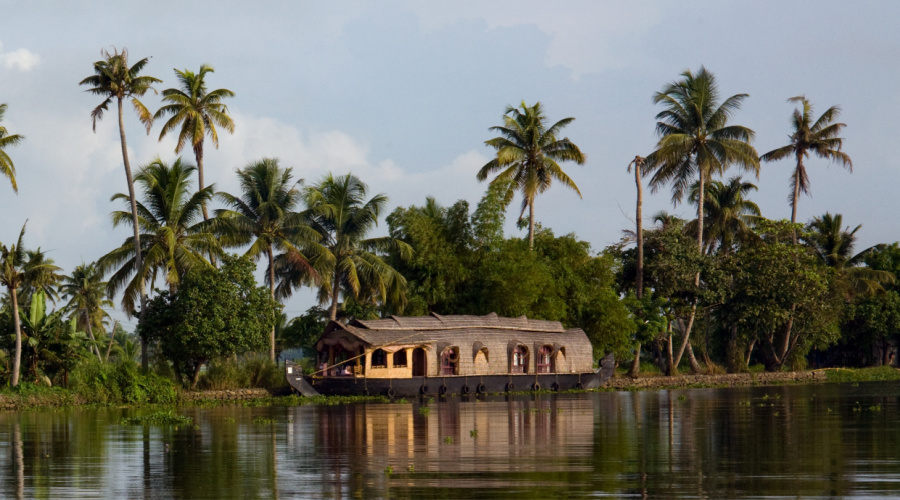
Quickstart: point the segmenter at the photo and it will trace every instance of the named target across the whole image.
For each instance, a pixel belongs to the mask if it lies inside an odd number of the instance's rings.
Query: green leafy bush
[[[115,403],[136,404],[147,403],[162,404],[177,402],[177,391],[171,381],[152,373],[141,375],[135,362],[126,360],[113,364],[91,360],[79,364],[71,375],[69,388],[89,402],[110,404]]]
[[[236,361],[232,358],[217,358],[209,363],[206,372],[201,375],[198,383],[198,387],[205,390],[217,390],[253,388],[278,389],[287,384],[283,368],[264,357],[254,357],[240,359]]]

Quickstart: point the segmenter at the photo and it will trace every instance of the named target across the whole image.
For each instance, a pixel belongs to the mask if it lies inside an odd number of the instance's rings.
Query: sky
[[[26,246],[45,250],[68,273],[81,262],[91,262],[122,243],[131,230],[111,227],[109,212],[123,208],[109,198],[127,190],[114,111],[91,129],[90,111],[102,101],[78,85],[106,49],[127,47],[132,61],[150,57],[143,74],[163,79],[157,90],[178,86],[172,70],[212,65],[216,72],[206,77],[209,88],[229,88],[237,95],[227,103],[237,128],[232,136],[220,130],[220,148],[205,147],[205,178],[223,192],[239,193],[234,170],[262,157],[276,157],[309,184],[327,173],[353,173],[369,185],[371,194],[387,194],[390,208],[422,204],[429,195],[446,207],[463,198],[474,208],[487,186],[474,178],[493,153],[483,142],[493,137],[488,127],[501,124],[505,106],[541,101],[550,120],[576,117],[563,133],[587,154],[585,165],[562,164],[584,197],[558,184],[535,200],[536,220],[558,234],[574,233],[600,251],[634,225],[635,184],[626,167],[635,155],[647,155],[656,145],[654,94],[685,71],[705,66],[716,75],[722,95],[750,94],[731,121],[755,130],[754,145],[760,154],[789,143],[791,96],[806,95],[817,114],[835,104],[843,108],[844,150],[853,158],[853,173],[818,158],[807,162],[813,196],[800,199],[798,219],[807,221],[826,212],[840,213],[850,228],[858,226],[858,249],[900,239],[892,213],[900,180],[900,158],[890,153],[900,109],[900,37],[895,28],[900,2],[770,1],[648,1],[264,2],[92,2],[89,6],[64,1],[28,2],[0,0],[0,102],[9,104],[3,126],[27,139],[8,151],[17,169],[18,194],[0,177],[0,242],[12,244],[27,219]],[[789,185],[792,162],[763,164],[752,196],[767,218],[790,218]],[[148,135],[128,107],[125,118],[130,160],[136,168],[158,156],[171,163],[176,157],[172,138],[159,139],[160,123]],[[672,204],[669,188],[645,196],[644,221],[661,209],[689,218],[694,207]],[[298,315],[315,302],[309,292],[301,292],[285,306],[289,316]],[[525,236],[515,227],[519,199],[508,213],[507,235]],[[148,94],[142,101],[151,111],[160,107],[159,95]],[[383,218],[376,234],[388,231]]]

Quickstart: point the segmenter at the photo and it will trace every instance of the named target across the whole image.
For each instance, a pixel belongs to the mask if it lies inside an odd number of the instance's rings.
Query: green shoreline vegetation
[[[52,409],[81,408],[128,408],[145,409],[151,413],[129,419],[126,423],[138,424],[183,423],[175,417],[166,420],[164,413],[172,414],[171,408],[208,408],[222,406],[243,406],[248,407],[318,405],[328,406],[363,403],[400,404],[410,402],[407,398],[390,398],[384,395],[356,396],[324,396],[307,397],[296,395],[273,395],[287,389],[283,387],[274,390],[248,391],[241,397],[241,389],[225,390],[191,391],[177,389],[174,385],[162,383],[140,392],[141,400],[124,394],[110,400],[109,394],[122,394],[115,388],[100,389],[107,397],[98,397],[96,392],[81,392],[71,389],[54,388],[26,383],[16,388],[0,390],[0,411],[35,411]],[[857,369],[845,368],[825,369],[812,372],[781,372],[762,381],[751,373],[745,373],[738,379],[723,380],[708,376],[685,375],[674,378],[650,375],[634,379],[626,376],[614,378],[612,384],[597,389],[563,391],[563,394],[582,394],[592,392],[638,391],[814,384],[829,383],[852,383],[900,381],[900,370],[883,366]],[[518,396],[555,394],[547,389],[538,392],[524,391],[509,393],[487,394],[488,397],[513,395]],[[422,400],[423,407],[434,402],[437,398],[429,397]],[[815,376],[817,371],[823,376]],[[451,398],[459,397],[452,393]]]
[[[747,93],[723,99],[714,74],[705,68],[685,72],[654,94],[658,142],[634,158],[637,226],[618,243],[598,250],[574,234],[557,235],[539,222],[539,195],[557,183],[582,196],[564,164],[587,165],[588,154],[561,133],[576,123],[573,116],[552,122],[541,102],[507,107],[485,143],[494,155],[474,175],[488,187],[474,209],[463,199],[444,207],[434,198],[386,213],[388,196],[370,193],[361,178],[331,173],[305,184],[276,158],[259,158],[237,169],[239,193],[217,191],[214,182],[235,166],[203,164],[206,137],[218,148],[219,133],[236,129],[224,100],[238,98],[230,89],[206,90],[214,68],[175,70],[178,87],[162,90],[162,105],[154,114],[141,100],[163,82],[147,74],[149,58],[129,62],[128,50],[114,48],[93,64],[93,74],[79,83],[104,100],[89,114],[97,133],[111,133],[100,120],[111,104],[117,105],[121,150],[126,151],[123,102],[129,100],[148,133],[166,116],[158,138],[178,132],[177,154],[190,144],[196,166],[187,158],[145,158],[133,171],[127,153],[122,157],[127,191],[113,195],[112,225],[128,227],[131,234],[117,247],[66,274],[41,247],[30,242],[25,224],[14,241],[0,234],[0,372],[0,405],[19,408],[84,405],[157,405],[198,404],[194,392],[257,388],[276,394],[288,391],[279,360],[305,353],[305,369],[311,372],[313,348],[328,322],[402,315],[457,314],[539,318],[583,329],[593,344],[595,360],[613,351],[622,371],[609,389],[714,386],[784,380],[820,369],[828,381],[897,380],[897,350],[900,343],[900,243],[880,244],[860,251],[854,247],[860,226],[846,226],[841,215],[827,212],[802,223],[797,215],[801,195],[809,193],[808,166],[832,161],[852,171],[852,159],[843,149],[840,108],[833,105],[816,118],[810,99],[791,97],[790,143],[760,155],[752,144],[756,132],[736,122]],[[758,188],[739,175],[726,177],[731,168],[758,177],[762,164],[786,159],[796,162],[790,182],[791,221],[766,218],[750,197]],[[645,229],[642,210],[644,181],[653,192],[670,188],[674,204],[684,201],[696,209],[696,218],[681,219],[661,211]],[[25,138],[0,126],[0,173],[18,193],[12,157]],[[282,301],[306,287],[316,293],[320,303],[293,319],[283,313]],[[337,404],[386,398],[286,399],[266,395],[264,404]],[[507,215],[517,197],[518,226],[528,235],[516,238],[503,233]],[[109,317],[115,300],[138,324],[132,333]],[[371,235],[381,218],[387,222],[387,235]],[[263,286],[253,275],[261,261],[266,270]],[[0,103],[0,123],[9,107]]]

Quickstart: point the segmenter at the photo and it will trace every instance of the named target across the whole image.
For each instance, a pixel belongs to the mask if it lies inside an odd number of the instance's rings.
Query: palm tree
[[[642,219],[642,210],[643,192],[641,178],[645,161],[643,157],[636,155],[632,161],[628,166],[628,172],[631,172],[632,165],[634,165],[635,175],[635,182],[637,191],[636,212],[636,232],[637,256],[635,286],[635,290],[636,298],[640,301],[643,296],[643,242]],[[635,350],[635,357],[629,373],[630,376],[634,377],[638,375],[640,364],[640,355],[641,345],[638,343]]]
[[[175,152],[180,153],[185,145],[189,141],[193,149],[197,165],[199,191],[205,189],[203,164],[204,154],[203,147],[205,138],[208,134],[216,148],[218,148],[217,125],[230,133],[234,132],[234,123],[228,113],[227,106],[221,102],[225,98],[234,97],[235,93],[227,89],[218,89],[208,93],[204,78],[206,74],[215,72],[212,66],[204,64],[196,74],[186,69],[182,71],[174,70],[180,83],[180,88],[171,88],[162,91],[163,99],[166,104],[155,113],[153,118],[158,119],[168,115],[172,117],[164,124],[159,137],[160,141],[168,133],[180,128]],[[209,219],[205,204],[203,210],[204,221]]]
[[[137,269],[142,267],[142,261],[139,223],[133,180],[127,150],[123,113],[123,100],[130,100],[141,122],[147,127],[148,133],[152,123],[152,116],[149,110],[137,99],[151,90],[154,83],[162,83],[159,79],[149,76],[138,76],[148,62],[148,58],[141,59],[129,68],[128,61],[128,51],[124,47],[120,53],[114,47],[112,55],[105,49],[101,51],[103,59],[94,63],[94,74],[82,80],[79,84],[90,86],[87,92],[105,97],[104,101],[91,112],[93,131],[114,98],[117,102],[120,141],[128,188],[128,195],[131,202],[131,212],[133,231],[133,243]],[[146,305],[146,294],[143,282],[138,283],[142,315]],[[149,361],[146,342],[142,342],[142,368],[147,370]],[[130,308],[125,312],[130,315],[134,309]]]
[[[336,321],[340,295],[370,301],[394,301],[402,304],[405,300],[405,278],[375,252],[386,252],[393,249],[404,259],[411,258],[412,250],[408,244],[391,237],[364,238],[377,223],[378,218],[388,199],[380,193],[366,200],[367,186],[359,179],[351,174],[335,178],[329,173],[318,184],[304,188],[303,197],[314,223],[323,236],[323,245],[328,251],[327,271],[322,276],[319,297],[323,304],[330,299],[329,318]]]
[[[546,128],[547,119],[540,101],[529,107],[523,101],[520,106],[521,110],[508,105],[504,114],[504,126],[490,127],[491,131],[497,132],[501,135],[484,142],[496,150],[496,157],[483,166],[477,174],[477,179],[484,182],[492,173],[500,172],[490,184],[509,182],[509,191],[506,198],[511,198],[513,190],[522,192],[523,200],[519,220],[521,220],[525,210],[529,209],[529,248],[533,250],[534,228],[534,200],[537,195],[549,189],[554,179],[573,190],[581,197],[578,187],[556,162],[573,161],[578,164],[585,164],[585,156],[576,145],[567,138],[557,139],[561,130],[575,120],[571,117],[563,119]]]
[[[740,176],[730,178],[727,184],[716,180],[711,181],[707,188],[704,212],[705,216],[704,226],[707,232],[705,246],[706,253],[711,254],[715,249],[727,255],[732,251],[737,241],[744,241],[755,236],[751,229],[761,217],[761,212],[757,204],[745,198],[749,192],[758,190],[757,186],[749,182],[744,182]],[[688,199],[692,204],[696,204],[699,196],[699,183],[693,183]],[[697,220],[688,223],[687,230],[692,232],[697,230]]]
[[[53,274],[60,269],[54,265],[51,260],[43,259],[37,260],[29,256],[23,245],[23,239],[25,232],[24,224],[15,245],[7,245],[0,243],[0,285],[7,287],[8,296],[12,309],[15,338],[15,347],[11,383],[13,387],[18,386],[20,370],[22,347],[22,328],[19,310],[19,289],[28,285],[37,277]]]
[[[0,174],[9,178],[14,192],[17,192],[17,185],[15,175],[15,168],[11,159],[5,151],[6,148],[16,146],[24,140],[24,136],[16,134],[9,134],[6,128],[0,125]],[[7,108],[7,104],[0,104],[0,122],[1,124]]]
[[[275,251],[279,251],[295,270],[301,270],[304,276],[314,281],[317,277],[316,271],[312,268],[304,253],[308,249],[315,251],[320,234],[311,228],[303,214],[295,212],[302,194],[294,187],[291,168],[281,168],[277,159],[264,158],[237,170],[242,192],[240,197],[225,193],[217,193],[218,197],[230,208],[216,211],[215,223],[225,246],[240,246],[252,244],[244,255],[257,261],[264,253],[268,260],[267,278],[272,299],[276,299]],[[270,334],[270,359],[275,361],[275,333],[274,328]]]
[[[838,106],[832,106],[827,110],[812,124],[813,107],[804,95],[789,98],[787,102],[800,102],[803,110],[795,109],[791,121],[794,130],[790,137],[790,143],[760,156],[763,161],[776,161],[792,155],[796,158],[796,167],[792,176],[791,184],[792,192],[789,199],[792,209],[791,223],[796,225],[797,205],[801,192],[809,194],[809,180],[804,163],[804,158],[809,158],[810,151],[820,158],[828,159],[839,163],[852,172],[852,159],[842,151],[843,139],[838,136],[846,124],[833,122],[839,117],[841,110]],[[796,228],[793,233],[793,243],[797,243]]]
[[[663,105],[665,109],[657,114],[657,132],[660,137],[656,150],[647,157],[647,169],[655,172],[650,181],[652,192],[671,182],[673,186],[673,203],[679,203],[695,175],[698,180],[698,199],[705,199],[706,183],[715,175],[720,175],[729,167],[734,165],[758,175],[759,159],[757,152],[750,144],[755,134],[751,129],[737,125],[728,125],[728,120],[740,107],[747,94],[736,94],[719,103],[719,93],[716,80],[713,74],[702,66],[695,76],[689,69],[682,74],[682,79],[668,84],[654,96],[654,103]],[[700,252],[704,252],[704,203],[697,203],[697,247]],[[678,364],[687,346],[696,311],[696,303],[684,332],[674,366]],[[698,273],[695,277],[695,285],[699,287],[700,277]],[[692,359],[692,367],[695,371],[699,366]]]
[[[62,278],[63,283],[59,286],[59,290],[63,297],[69,300],[65,307],[76,320],[78,324],[88,335],[92,344],[91,351],[96,350],[97,357],[102,360],[99,348],[94,345],[96,341],[93,331],[94,326],[102,327],[103,318],[108,316],[102,308],[107,307],[112,307],[113,303],[109,298],[107,291],[108,282],[102,281],[103,276],[97,267],[95,263],[78,265],[71,274]]]
[[[135,300],[143,283],[154,282],[160,274],[172,293],[176,290],[181,278],[189,269],[199,266],[212,266],[203,255],[221,255],[222,250],[209,225],[202,220],[202,205],[214,196],[214,186],[210,185],[203,190],[191,193],[191,177],[195,169],[193,165],[185,163],[179,158],[170,166],[158,158],[141,168],[134,180],[142,187],[144,201],[136,204],[139,215],[139,223],[141,230],[141,250],[139,254],[135,252],[132,239],[128,238],[119,248],[113,250],[99,259],[97,265],[99,271],[104,274],[115,269],[109,280],[107,288],[110,296],[124,289],[122,304],[126,311],[133,310]],[[130,214],[124,211],[112,212],[113,225],[118,226],[129,222]],[[113,196],[111,200],[131,201],[127,195],[120,193]]]
[[[809,225],[810,232],[806,237],[806,242],[819,257],[824,264],[836,270],[839,277],[845,281],[851,294],[871,294],[883,291],[882,283],[894,283],[896,279],[895,275],[888,271],[877,270],[861,266],[867,256],[875,247],[870,247],[856,254],[853,253],[857,232],[862,226],[842,228],[842,215],[826,213],[820,217],[816,217]]]

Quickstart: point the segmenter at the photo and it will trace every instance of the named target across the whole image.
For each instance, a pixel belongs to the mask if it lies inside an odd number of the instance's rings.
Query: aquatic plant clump
[[[149,414],[120,418],[119,425],[155,425],[159,426],[180,425],[193,425],[193,418],[187,416],[175,414],[171,409],[164,411],[159,411]]]

